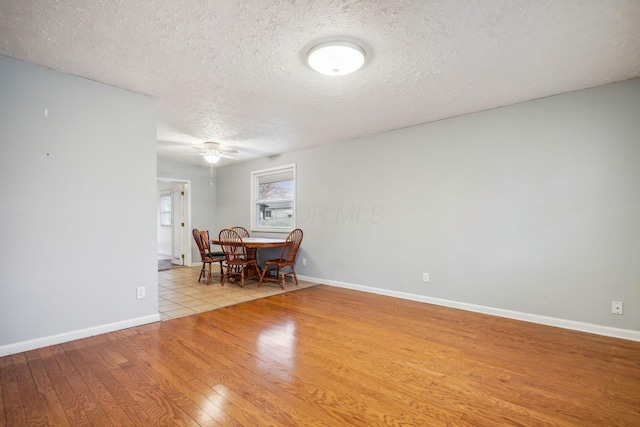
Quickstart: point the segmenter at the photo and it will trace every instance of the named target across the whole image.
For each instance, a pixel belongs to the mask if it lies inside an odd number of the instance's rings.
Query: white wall
[[[0,201],[0,355],[11,353],[115,329],[158,320],[156,241],[156,106],[152,98],[0,56]],[[146,299],[136,299],[137,286],[146,286]]]
[[[202,166],[176,163],[164,161],[158,161],[157,166],[158,170],[157,173],[159,178],[170,178],[180,180],[186,180],[190,181],[191,187],[191,199],[190,224],[186,224],[190,229],[197,228],[201,230],[208,230],[213,234],[217,230],[215,218],[216,191],[215,186],[215,182],[217,174],[216,169],[211,169],[207,166]],[[193,265],[199,265],[201,257],[189,230],[188,237],[188,241],[191,248],[191,259]]]
[[[338,284],[432,299],[640,332],[640,79],[628,81],[366,137],[347,142],[323,146],[218,169],[217,223],[249,223],[250,171],[293,163],[297,164],[298,224],[305,232],[301,255],[307,259],[307,266],[297,265],[299,274]],[[611,300],[624,301],[624,316],[611,315]],[[430,284],[422,283],[422,272],[430,273]]]

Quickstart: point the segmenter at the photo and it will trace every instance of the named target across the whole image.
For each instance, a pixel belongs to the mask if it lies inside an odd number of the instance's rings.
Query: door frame
[[[172,265],[184,266],[185,262],[185,237],[184,228],[186,224],[185,213],[185,191],[186,185],[181,183],[171,183],[170,191],[171,203],[171,261]]]
[[[183,207],[184,211],[184,221],[185,225],[183,228],[183,239],[184,266],[191,266],[192,262],[191,245],[191,232],[190,234],[191,226],[191,180],[171,178],[157,177],[157,181],[182,184],[184,189]],[[174,244],[173,239],[173,225],[172,227],[171,234],[172,248]]]

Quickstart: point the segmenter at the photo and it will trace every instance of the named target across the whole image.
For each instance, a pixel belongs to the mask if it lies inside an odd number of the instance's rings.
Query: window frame
[[[160,195],[159,202],[159,214],[160,218],[159,221],[161,227],[171,227],[173,220],[173,205],[172,207],[173,202],[171,192],[165,193]],[[167,199],[169,200],[169,210],[167,211],[163,210],[163,200]],[[168,223],[164,221],[164,215],[168,213]]]
[[[296,228],[296,217],[297,177],[296,164],[289,164],[281,166],[254,171],[251,172],[251,202],[250,206],[251,212],[251,223],[250,230],[256,232],[283,233],[288,233]],[[260,193],[259,188],[261,177],[284,174],[291,173],[293,178],[291,205],[291,225],[286,227],[260,227],[258,221],[258,204],[265,202],[258,199]],[[290,199],[281,199],[286,202]]]

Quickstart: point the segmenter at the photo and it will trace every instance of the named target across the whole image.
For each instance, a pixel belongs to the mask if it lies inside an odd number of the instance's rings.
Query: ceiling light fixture
[[[354,43],[345,41],[332,41],[319,44],[309,50],[307,57],[308,63],[311,68],[320,73],[331,76],[341,76],[354,72],[363,66],[365,59],[365,52],[361,47]]]
[[[219,162],[220,158],[221,157],[212,154],[208,154],[204,156],[204,158],[207,163],[214,164]]]

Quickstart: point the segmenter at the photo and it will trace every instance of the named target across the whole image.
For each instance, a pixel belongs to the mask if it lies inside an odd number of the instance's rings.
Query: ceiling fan
[[[221,158],[232,158],[231,154],[235,154],[239,152],[233,149],[221,146],[219,143],[213,142],[205,142],[200,146],[192,148],[200,150],[202,155],[207,163],[213,164],[218,163]]]

